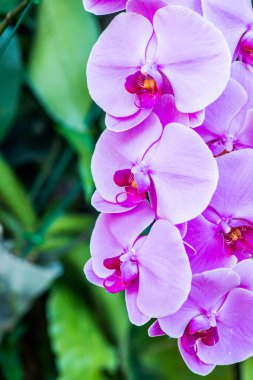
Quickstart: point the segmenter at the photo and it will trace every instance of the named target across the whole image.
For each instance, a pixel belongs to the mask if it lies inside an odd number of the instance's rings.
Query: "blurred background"
[[[89,257],[89,239],[97,215],[90,205],[90,200],[94,187],[90,171],[90,160],[96,142],[104,127],[104,115],[91,101],[86,87],[85,68],[90,49],[111,18],[99,18],[84,12],[81,0],[0,0],[0,380],[196,380],[201,378],[189,371],[178,353],[176,341],[165,337],[152,339],[147,336],[147,327],[137,328],[129,323],[122,294],[111,295],[87,282],[83,274],[83,266]],[[217,368],[207,379],[213,380],[253,380],[253,359],[241,365]]]

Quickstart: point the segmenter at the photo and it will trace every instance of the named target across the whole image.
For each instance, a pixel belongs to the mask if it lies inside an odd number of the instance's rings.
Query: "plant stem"
[[[240,363],[236,363],[235,366],[235,380],[241,380],[241,372]]]
[[[0,36],[2,35],[5,30],[12,22],[21,11],[26,8],[26,7],[29,2],[29,0],[23,0],[17,7],[12,10],[9,11],[4,19],[0,24]]]
[[[67,147],[63,153],[61,158],[56,164],[53,171],[52,172],[47,183],[44,188],[40,198],[37,202],[37,211],[41,211],[42,208],[54,190],[60,179],[66,168],[72,159],[74,155],[73,151],[68,147]]]
[[[25,0],[19,5],[23,5],[18,13],[21,11],[22,12],[15,26],[7,39],[0,48],[0,57],[3,55],[6,49],[11,41],[17,30],[21,24],[26,15],[29,11],[33,3],[33,0]],[[5,26],[6,18],[0,25],[0,36],[10,23],[10,16],[6,15],[8,16],[6,16],[9,20]],[[11,15],[13,11],[15,14],[15,10],[12,11],[7,14]],[[13,18],[14,17],[11,17],[11,21]],[[16,10],[18,8],[17,6]]]
[[[78,195],[82,192],[82,188],[81,183],[77,181],[69,193],[62,201],[46,218],[41,225],[36,234],[38,236],[43,239],[47,231],[51,225],[58,217],[62,215],[69,206],[74,202]],[[26,258],[30,255],[35,245],[37,245],[32,242],[29,242],[24,249],[22,253],[22,257]]]
[[[30,198],[32,202],[34,202],[40,191],[42,187],[46,181],[49,176],[50,178],[50,173],[54,164],[58,157],[60,153],[62,146],[59,138],[53,143],[51,150],[46,158],[40,171],[39,172],[38,176],[35,181],[31,189],[30,194]]]

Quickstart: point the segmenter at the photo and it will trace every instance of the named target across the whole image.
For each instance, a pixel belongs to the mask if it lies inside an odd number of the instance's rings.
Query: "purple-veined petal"
[[[178,229],[167,221],[163,220],[158,220],[153,226],[143,245],[137,256],[139,267],[139,287],[137,299],[137,304],[140,310],[145,314],[151,317],[162,317],[177,311],[186,299],[190,290],[191,282],[191,271],[187,255]]]
[[[101,35],[91,51],[87,67],[87,78],[90,94],[93,99],[104,111],[113,116],[118,117],[126,117],[134,114],[139,110],[134,103],[135,95],[126,91],[125,86],[125,81],[128,76],[135,73],[145,62],[146,47],[152,35],[153,31],[152,25],[145,17],[131,13],[117,15],[109,26]]]
[[[93,284],[98,286],[103,287],[103,282],[104,280],[96,275],[93,269],[92,264],[92,259],[89,259],[85,265],[84,268],[84,273],[88,281],[89,281]]]
[[[189,120],[191,128],[195,128],[203,124],[205,117],[205,110],[204,110],[188,114],[189,116]]]
[[[101,15],[108,14],[120,11],[124,9],[125,9],[127,0],[83,0],[84,8],[88,11],[93,13],[97,15]]]
[[[178,344],[179,350],[185,362],[191,371],[199,375],[205,376],[211,373],[215,367],[215,365],[206,364],[199,359],[196,353],[191,354],[185,350],[184,346],[182,343],[182,339],[179,339]]]
[[[252,181],[253,173],[253,150],[249,149],[245,149],[243,150],[235,151],[229,154],[222,156],[217,159],[220,176],[216,192],[215,193],[210,204],[212,208],[218,211],[221,216],[236,219],[244,219],[249,221],[253,221],[253,185]]]
[[[201,0],[166,0],[167,4],[170,5],[179,5],[184,6],[191,9],[200,14],[202,14],[202,7]]]
[[[246,115],[246,119],[242,129],[240,131],[237,136],[237,139],[236,144],[237,144],[239,148],[244,148],[248,147],[249,148],[253,148],[253,133],[252,129],[253,123],[253,109],[252,109],[248,111]]]
[[[239,362],[253,355],[253,349],[252,345],[253,337],[253,315],[252,311],[253,305],[253,294],[247,290],[237,288],[231,291],[228,295],[224,303],[217,314],[217,324],[219,335],[219,342],[211,347],[200,343],[198,349],[198,355],[200,359],[209,364],[227,365]]]
[[[232,71],[231,76],[243,87],[247,94],[247,101],[241,109],[240,111],[233,121],[230,130],[233,132],[237,128],[238,123],[242,128],[245,123],[247,116],[247,112],[253,108],[253,85],[252,87],[253,79],[253,71],[252,67],[241,62],[238,61],[233,63],[232,67]],[[242,131],[242,138],[244,134]]]
[[[104,200],[97,191],[95,191],[92,197],[91,202],[92,206],[98,211],[104,213],[120,213],[125,212],[134,208],[137,205],[132,205],[134,206],[127,208],[128,207],[124,207],[118,203],[115,202],[115,203]]]
[[[248,290],[252,292],[253,292],[253,262],[250,258],[250,260],[245,260],[240,262],[234,266],[233,271],[234,271],[239,274],[240,278],[240,287]]]
[[[158,9],[167,5],[165,0],[137,0],[139,1],[133,0],[128,0],[127,5],[127,12],[133,12],[142,15],[148,19],[152,22],[153,20],[154,15]]]
[[[105,123],[108,129],[115,132],[123,132],[127,130],[135,127],[140,124],[149,116],[152,111],[152,109],[139,109],[135,114],[127,117],[124,117],[120,118],[114,117],[108,114],[106,114]]]
[[[232,267],[236,262],[235,258],[227,255],[224,250],[224,238],[219,230],[217,225],[211,222],[201,215],[197,218],[189,222],[188,223],[187,233],[184,240],[194,248],[196,252],[193,256],[189,250],[189,257],[193,273],[200,273],[206,270],[209,270],[220,267]]]
[[[217,136],[221,137],[228,136],[230,125],[235,116],[237,115],[246,103],[248,98],[247,94],[243,87],[239,83],[232,79],[229,79],[228,85],[223,93],[220,98],[206,109],[206,116],[203,124],[209,131],[213,136],[213,140]],[[237,125],[238,130],[243,126]]]
[[[225,40],[221,33],[208,21],[195,12],[181,6],[168,6],[157,11],[154,18],[154,27],[157,39],[157,44],[156,61],[161,71],[169,80],[172,86],[174,93],[177,107],[181,112],[188,113],[192,113],[202,110],[218,98],[224,90],[227,84],[230,74],[231,55]],[[174,36],[170,39],[168,36]]]
[[[198,134],[191,129],[179,124],[171,124],[165,127],[163,135],[153,156],[149,157],[150,175],[154,184],[157,200],[157,214],[162,218],[169,219],[173,224],[177,224],[185,222],[197,216],[207,207],[216,188],[218,179],[218,171],[216,162],[209,149]]]
[[[154,218],[154,213],[147,202],[143,202],[133,210],[120,214],[101,214],[98,218],[92,234],[90,246],[93,270],[100,277],[105,278],[111,275],[114,272],[104,266],[104,260],[110,258],[117,257],[132,247],[135,241],[138,237],[152,222]]]
[[[216,310],[219,305],[219,301],[232,289],[240,284],[240,279],[239,275],[231,270],[223,268],[213,270],[201,273],[193,276],[192,287],[188,299],[180,309],[174,314],[158,320],[163,331],[171,337],[178,338],[182,336],[188,324],[193,318],[206,312],[216,311]]]
[[[126,304],[130,321],[132,323],[138,326],[144,325],[144,324],[148,322],[150,318],[142,313],[139,309],[137,305],[137,299],[139,284],[138,280],[136,280],[132,285],[127,288],[125,294]]]
[[[253,69],[252,67],[241,62],[237,61],[232,64],[232,70],[231,75],[233,79],[240,83],[240,84],[245,90],[248,96],[248,100],[246,105],[247,109],[253,108],[253,90],[252,86],[253,76]]]
[[[150,337],[154,337],[161,336],[165,335],[165,333],[161,328],[157,319],[149,328],[148,330],[148,334]]]
[[[152,113],[142,124],[135,128],[125,132],[119,133],[115,133],[108,130],[104,131],[97,143],[92,160],[92,173],[95,184],[100,195],[107,201],[115,203],[117,199],[117,195],[122,192],[122,188],[116,185],[113,180],[115,172],[119,170],[131,169],[137,161],[141,160],[147,150],[154,142],[158,140],[162,132],[162,127],[157,116]]]
[[[180,123],[187,126],[190,126],[189,115],[181,112],[177,110],[175,103],[175,99],[173,95],[171,94],[166,94],[162,95],[159,101],[154,108],[154,111],[158,116],[163,126],[166,126],[167,124],[175,122]]]
[[[250,0],[235,0],[231,1],[209,0],[202,0],[203,13],[205,17],[211,21],[214,25],[220,29],[226,38],[231,50],[232,55],[234,55],[237,46],[241,37],[247,29],[247,26],[253,22],[252,5]]]

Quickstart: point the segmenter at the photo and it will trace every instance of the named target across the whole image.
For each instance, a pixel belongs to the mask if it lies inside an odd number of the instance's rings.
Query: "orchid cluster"
[[[92,171],[96,189],[91,203],[100,213],[91,238],[91,259],[86,263],[84,271],[88,280],[111,293],[125,292],[126,305],[130,321],[139,327],[153,318],[157,319],[149,329],[149,336],[167,335],[178,339],[179,349],[187,365],[195,373],[206,376],[218,365],[227,365],[244,360],[253,355],[253,218],[253,12],[250,0],[84,0],[84,8],[98,15],[126,10],[116,16],[99,38],[91,52],[87,67],[87,79],[91,97],[106,113],[106,128],[96,146],[92,161]]]

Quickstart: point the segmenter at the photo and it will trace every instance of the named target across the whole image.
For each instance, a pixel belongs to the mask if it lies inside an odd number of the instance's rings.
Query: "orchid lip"
[[[242,37],[239,43],[239,51],[238,58],[244,63],[251,65],[253,65],[253,30],[252,26],[251,26]]]
[[[156,66],[150,63],[147,63],[144,65],[133,74],[129,75],[126,79],[125,85],[125,89],[131,94],[135,95],[135,100],[134,102],[136,106],[141,109],[149,109],[154,107],[161,95],[161,91],[163,83],[163,79]]]
[[[182,343],[185,350],[190,354],[197,353],[198,349],[198,342],[201,341],[205,345],[209,346],[213,346],[218,343],[219,339],[218,329],[216,323],[215,315],[211,313],[209,314],[202,314],[197,316],[190,321],[186,329],[182,339]]]
[[[122,291],[128,288],[133,282],[137,278],[139,270],[138,269],[137,258],[134,249],[130,249],[123,253],[119,256],[110,258],[104,260],[104,266],[109,269],[114,270],[112,274],[105,279],[103,284],[106,290],[110,293],[117,293]]]
[[[146,194],[149,190],[150,186],[150,179],[146,163],[144,161],[140,161],[134,166],[130,169],[125,169],[117,170],[114,175],[114,182],[117,186],[125,188],[125,191],[119,193],[116,197],[116,203],[117,203],[124,207],[131,207],[136,205],[146,199]]]

